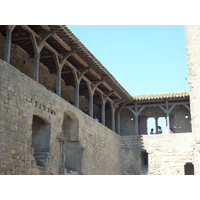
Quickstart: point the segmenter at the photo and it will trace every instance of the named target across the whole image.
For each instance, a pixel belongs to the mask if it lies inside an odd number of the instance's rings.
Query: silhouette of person
[[[154,134],[153,131],[155,129],[152,128],[150,132],[150,136],[152,134]]]
[[[99,121],[97,117],[95,115],[94,119],[97,121]]]
[[[88,114],[88,109],[85,107],[83,112],[86,114]]]
[[[162,134],[162,129],[159,125],[158,128],[158,134]]]

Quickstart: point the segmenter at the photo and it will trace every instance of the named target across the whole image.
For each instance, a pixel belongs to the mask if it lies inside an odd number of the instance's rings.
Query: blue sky
[[[129,93],[130,95],[153,94],[188,91],[187,71],[186,52],[184,30],[184,26],[180,25],[71,25],[67,26],[79,39],[85,46],[103,65]]]

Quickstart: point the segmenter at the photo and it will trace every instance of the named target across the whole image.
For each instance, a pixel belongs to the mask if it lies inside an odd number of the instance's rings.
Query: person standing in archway
[[[158,134],[162,134],[162,129],[159,125],[158,128]]]
[[[153,127],[150,132],[150,135],[154,134],[153,129],[154,131]]]

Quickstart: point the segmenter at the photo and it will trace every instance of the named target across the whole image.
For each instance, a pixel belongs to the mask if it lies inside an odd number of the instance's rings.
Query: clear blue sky
[[[71,25],[67,26],[79,39],[85,46],[103,65],[129,93],[131,95],[152,94],[188,91],[187,71],[186,52],[184,30],[184,26],[180,25]]]

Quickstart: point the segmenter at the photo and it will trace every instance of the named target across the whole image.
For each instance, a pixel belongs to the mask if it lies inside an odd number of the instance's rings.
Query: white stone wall
[[[139,174],[141,169],[140,162],[141,164],[141,155],[140,157],[141,151],[145,150],[148,154],[148,175],[184,175],[184,165],[189,162],[189,163],[193,163],[193,138],[192,133],[179,133],[175,134],[154,135],[134,136],[121,136],[122,148],[122,174]]]
[[[200,25],[189,25],[185,26],[186,45],[187,53],[187,57],[188,71],[190,100],[191,113],[192,125],[192,130],[194,137],[194,155],[195,173],[199,175],[200,175],[200,122],[200,111],[199,107],[200,103]]]

